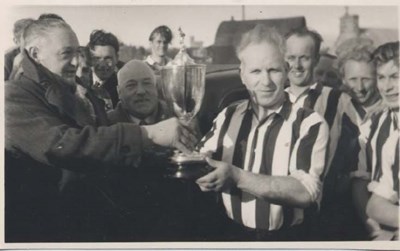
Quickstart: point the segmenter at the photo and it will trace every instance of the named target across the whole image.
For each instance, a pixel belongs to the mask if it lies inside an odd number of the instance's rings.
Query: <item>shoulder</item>
[[[12,94],[25,94],[32,93],[30,94],[36,93],[44,95],[45,94],[44,89],[43,87],[42,87],[37,83],[32,80],[22,76],[17,79],[11,80],[5,82],[5,94],[6,92],[5,98],[11,98],[7,95]]]
[[[299,107],[293,111],[293,116],[294,116],[293,120],[295,121],[294,124],[296,124],[300,126],[303,130],[308,131],[308,129],[316,125],[320,126],[324,131],[328,131],[328,125],[324,118],[317,112],[311,109],[303,107]]]
[[[217,123],[221,123],[227,120],[231,120],[234,114],[243,113],[243,115],[249,106],[249,101],[247,100],[241,100],[231,104],[226,107],[220,112],[218,114],[215,119],[216,122],[217,120]]]

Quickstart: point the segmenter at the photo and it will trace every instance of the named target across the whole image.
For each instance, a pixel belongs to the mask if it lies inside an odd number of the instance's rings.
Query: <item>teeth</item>
[[[293,74],[297,77],[302,76],[303,72],[293,72]]]

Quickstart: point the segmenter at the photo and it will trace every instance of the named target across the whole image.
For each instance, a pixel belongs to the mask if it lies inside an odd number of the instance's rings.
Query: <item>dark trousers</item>
[[[270,231],[262,229],[253,229],[237,223],[230,219],[227,222],[224,232],[224,239],[228,241],[303,241],[308,240],[307,236],[308,232],[304,224],[293,226],[289,228]]]

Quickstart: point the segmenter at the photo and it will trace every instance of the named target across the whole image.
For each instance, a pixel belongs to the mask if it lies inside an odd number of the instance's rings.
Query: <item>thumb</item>
[[[210,157],[206,157],[206,160],[209,165],[216,168],[220,166],[221,164],[221,162],[216,160],[211,159]]]

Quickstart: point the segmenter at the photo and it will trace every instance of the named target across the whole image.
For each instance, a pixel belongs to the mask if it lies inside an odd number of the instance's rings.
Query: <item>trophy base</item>
[[[183,153],[175,153],[171,158],[171,165],[167,170],[166,177],[170,178],[174,178],[191,180],[195,180],[207,174],[214,169],[208,165],[204,157],[199,154],[195,154],[187,155]]]

